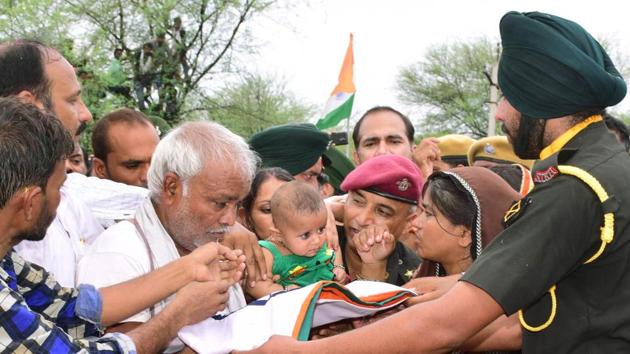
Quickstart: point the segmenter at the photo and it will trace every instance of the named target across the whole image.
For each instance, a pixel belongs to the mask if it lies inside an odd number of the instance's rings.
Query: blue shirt
[[[44,353],[135,353],[135,347],[130,338],[121,333],[109,334],[97,339],[102,333],[100,325],[102,302],[99,292],[92,285],[81,285],[79,289],[63,288],[43,268],[25,261],[12,250],[0,261],[0,346],[5,352]]]

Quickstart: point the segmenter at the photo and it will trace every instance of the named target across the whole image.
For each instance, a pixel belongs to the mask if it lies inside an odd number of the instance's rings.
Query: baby
[[[335,265],[335,252],[326,245],[327,209],[319,193],[312,186],[300,181],[292,181],[283,185],[273,194],[270,204],[273,225],[271,229],[271,236],[266,240],[259,241],[267,262],[267,273],[271,272],[274,276],[274,280],[260,281],[256,282],[256,286],[247,290],[251,296],[258,298],[280,290],[305,286],[321,280],[335,280],[337,272],[340,279],[344,279],[345,273],[340,258]]]

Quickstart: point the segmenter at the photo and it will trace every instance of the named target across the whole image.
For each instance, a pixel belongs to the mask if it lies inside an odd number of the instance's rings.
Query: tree
[[[429,134],[460,133],[480,137],[486,135],[490,93],[490,83],[485,73],[489,71],[489,66],[497,60],[496,45],[484,37],[470,42],[456,42],[431,46],[427,51],[422,61],[403,68],[399,73],[397,83],[397,89],[400,99],[405,103],[422,111],[424,116],[420,123],[421,130]]]
[[[133,89],[141,75],[138,59],[144,44],[149,43],[155,45],[160,34],[172,48],[161,50],[168,55],[157,56],[157,50],[153,52],[155,65],[148,83],[147,96],[149,100],[146,113],[160,116],[173,125],[182,119],[180,112],[196,108],[189,105],[189,96],[202,96],[210,81],[219,74],[238,70],[231,64],[236,54],[249,50],[250,36],[245,25],[255,15],[264,11],[273,4],[273,0],[38,0],[3,0],[0,18],[0,37],[4,39],[45,35],[42,40],[61,51],[79,69],[88,72],[86,76],[95,93],[91,110],[99,113],[99,106],[104,102],[107,107],[121,104],[142,106],[136,96],[125,99],[109,93],[101,75],[107,70],[114,48],[122,48],[124,52],[122,60],[128,76],[127,88]],[[180,36],[180,31],[175,31],[173,24],[176,17],[181,19],[184,36]],[[201,100],[192,98],[193,103]]]
[[[302,122],[314,115],[315,109],[312,105],[302,102],[287,90],[284,82],[270,77],[266,77],[256,74],[243,74],[238,82],[226,85],[210,97],[205,99],[203,106],[207,107],[205,111],[210,119],[219,122],[234,132],[246,138],[270,126],[294,122]]]
[[[450,133],[460,133],[478,137],[486,136],[489,112],[491,66],[498,62],[500,47],[484,37],[470,42],[456,42],[431,46],[427,51],[422,61],[400,69],[397,82],[397,90],[402,101],[420,111],[423,116],[419,125],[423,136],[440,135]],[[618,50],[619,46],[617,41],[601,37],[599,41],[611,57],[619,72],[627,79],[630,75],[630,68],[628,56]],[[613,108],[614,115],[629,116]]]

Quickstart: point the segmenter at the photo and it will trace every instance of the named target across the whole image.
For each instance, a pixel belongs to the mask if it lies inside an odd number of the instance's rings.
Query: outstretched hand
[[[189,263],[186,268],[192,272],[192,280],[201,282],[220,279],[228,277],[222,272],[227,272],[232,275],[233,281],[238,281],[242,276],[245,265],[246,258],[240,250],[233,250],[217,243],[208,243],[197,248],[191,253],[183,258]]]
[[[418,295],[409,299],[405,303],[406,306],[411,306],[416,304],[433,300],[439,298],[451,289],[457,282],[461,278],[461,274],[452,275],[443,277],[423,277],[412,279],[402,287],[414,290]]]
[[[417,145],[415,147],[413,151],[412,156],[413,161],[417,164],[423,174],[425,179],[433,173],[434,165],[435,161],[440,161],[440,150],[438,146],[439,140],[435,138],[425,138]]]
[[[217,281],[197,282],[190,283],[178,291],[172,305],[177,307],[181,314],[185,316],[185,324],[188,325],[197,323],[208,318],[225,309],[229,298],[228,288],[235,282],[224,280],[215,280]]]
[[[246,278],[247,283],[250,287],[254,287],[257,281],[266,280],[268,276],[267,271],[267,267],[262,249],[258,243],[258,239],[255,234],[248,230],[239,223],[235,223],[230,229],[223,239],[222,244],[234,250],[242,250],[246,257]]]

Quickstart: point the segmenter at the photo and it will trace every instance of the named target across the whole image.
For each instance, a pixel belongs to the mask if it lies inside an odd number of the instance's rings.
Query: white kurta
[[[89,283],[99,288],[122,282],[149,273],[151,268],[149,253],[145,243],[131,221],[121,221],[106,230],[88,250],[80,262],[78,269],[78,283]],[[152,253],[155,268],[158,268],[180,258],[174,242],[163,227],[148,196],[135,216],[146,237]],[[229,291],[230,296],[226,312],[232,312],[246,305],[241,285],[235,284]],[[121,322],[147,322],[151,317],[151,311],[147,309]],[[183,344],[176,338],[169,347],[168,352],[182,349]],[[155,305],[155,313],[161,311],[172,298],[172,296]]]
[[[148,193],[148,190],[94,177],[87,177],[77,173],[70,173],[60,191],[61,198],[55,219],[47,230],[45,238],[41,241],[23,241],[14,248],[25,259],[41,266],[53,274],[55,278],[63,287],[76,287],[76,267],[78,262],[84,254],[86,246],[91,244],[103,232],[105,227],[114,223],[115,221],[132,217],[135,212]]]

